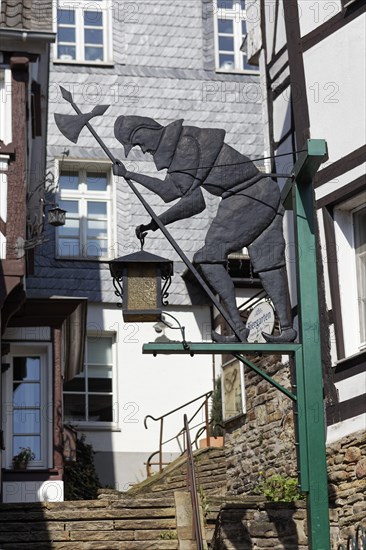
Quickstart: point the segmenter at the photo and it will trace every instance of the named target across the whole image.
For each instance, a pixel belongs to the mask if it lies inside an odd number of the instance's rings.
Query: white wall
[[[326,139],[329,151],[329,163],[334,162],[365,144],[366,140],[366,126],[365,93],[366,71],[365,63],[360,62],[360,57],[356,52],[366,52],[366,39],[365,35],[366,15],[364,14],[349,23],[304,53],[304,62],[310,119],[311,137],[315,138]]]
[[[158,449],[160,427],[158,422],[148,421],[148,430],[144,426],[145,415],[160,416],[211,390],[213,386],[212,358],[209,354],[192,357],[188,355],[160,355],[156,357],[141,354],[143,343],[158,341],[161,336],[156,333],[152,323],[127,324],[123,322],[121,310],[114,305],[104,305],[95,303],[88,306],[88,330],[94,332],[99,330],[116,332],[117,372],[117,403],[114,410],[118,412],[118,425],[115,431],[105,430],[85,430],[85,426],[80,426],[78,431],[86,433],[88,442],[92,443],[94,450],[98,452],[113,452],[118,454],[113,462],[115,480],[120,488],[145,476],[143,463],[149,454]],[[210,311],[208,307],[193,307],[174,310],[165,309],[175,316],[186,329],[186,341],[200,341],[210,339]],[[164,439],[168,439],[176,434],[183,426],[183,413],[192,414],[199,405],[195,404],[186,409],[175,414],[164,422]],[[167,328],[165,334],[170,340],[180,340],[180,331]],[[174,441],[164,447],[164,452],[173,453],[180,450]]]

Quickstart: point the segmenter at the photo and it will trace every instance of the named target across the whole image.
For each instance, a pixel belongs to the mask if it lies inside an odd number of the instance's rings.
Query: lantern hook
[[[174,330],[180,330],[182,339],[183,348],[185,349],[189,349],[189,345],[186,341],[185,336],[185,327],[181,325],[181,323],[172,315],[166,312],[163,312],[161,316],[160,322],[156,323],[157,324],[153,326],[156,332],[162,332],[162,328],[158,325],[161,323],[167,327]],[[174,326],[171,322],[167,321],[166,318],[167,316],[174,320],[176,322],[178,326]]]

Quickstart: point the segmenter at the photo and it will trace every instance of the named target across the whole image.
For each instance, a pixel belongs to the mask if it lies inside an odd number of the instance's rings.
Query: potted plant
[[[20,447],[20,451],[13,457],[12,461],[13,465],[13,469],[22,470],[26,470],[28,463],[29,462],[35,459],[35,454],[31,449],[30,447]]]

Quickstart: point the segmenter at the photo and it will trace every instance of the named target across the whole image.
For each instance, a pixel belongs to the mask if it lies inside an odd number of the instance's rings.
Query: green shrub
[[[92,445],[85,443],[85,436],[84,434],[77,439],[76,450],[76,455],[77,459],[75,464],[65,464],[64,478],[65,500],[92,500],[97,498],[97,491],[101,486],[98,476],[95,469],[94,460],[94,453]]]
[[[215,381],[215,387],[212,396],[210,421],[211,431],[210,435],[215,437],[222,436],[224,432],[223,428],[221,426],[223,421],[222,408],[221,378],[222,377],[218,376]]]
[[[274,502],[291,502],[305,498],[305,496],[299,492],[298,483],[297,478],[292,478],[282,475],[277,474],[265,479],[260,478],[257,488],[255,489],[255,493],[262,495],[268,500]]]

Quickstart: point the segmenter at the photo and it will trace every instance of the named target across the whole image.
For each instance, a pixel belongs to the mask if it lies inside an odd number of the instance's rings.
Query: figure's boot
[[[235,293],[235,288],[233,283],[225,268],[222,264],[201,264],[200,267],[204,277],[212,289],[219,295],[228,314],[235,326],[238,337],[236,335],[224,336],[213,330],[211,334],[214,341],[223,343],[236,342],[240,341],[245,342],[247,341],[246,334],[246,328],[241,318],[236,304]]]
[[[260,272],[259,275],[264,289],[272,301],[276,312],[280,322],[281,334],[276,336],[263,332],[262,334],[266,341],[274,343],[292,342],[296,339],[297,333],[293,328],[292,323],[291,307],[288,287],[287,272],[285,267],[280,268],[265,272]]]

